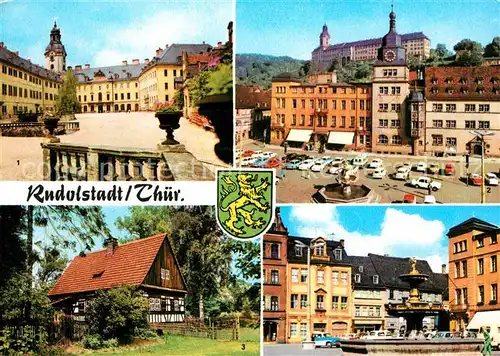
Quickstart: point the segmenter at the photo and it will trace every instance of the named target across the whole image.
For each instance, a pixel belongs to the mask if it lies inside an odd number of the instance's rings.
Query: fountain
[[[317,203],[331,203],[335,204],[350,203],[376,203],[379,199],[378,195],[371,189],[365,185],[354,184],[358,179],[358,171],[346,163],[344,163],[337,176],[336,181],[321,188],[313,195],[313,201]]]
[[[372,340],[349,340],[341,341],[341,347],[343,352],[343,356],[362,355],[376,355],[395,356],[403,354],[410,355],[451,356],[457,355],[470,356],[480,356],[483,342],[483,340],[470,338],[430,339],[431,340],[419,339],[409,339],[396,338],[392,339]],[[410,287],[410,295],[408,300],[402,303],[396,304],[389,303],[385,305],[387,313],[392,316],[406,318],[407,330],[410,330],[415,335],[423,329],[422,324],[424,316],[435,316],[444,310],[442,303],[427,303],[420,300],[418,287],[430,277],[417,271],[416,264],[416,257],[410,258],[411,268],[409,273],[398,276],[401,280],[408,283]]]

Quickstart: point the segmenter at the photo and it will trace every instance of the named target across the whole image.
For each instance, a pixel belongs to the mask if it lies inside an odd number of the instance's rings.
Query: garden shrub
[[[157,337],[158,335],[156,332],[150,329],[144,328],[140,328],[142,329],[137,329],[135,333],[135,336],[143,339],[153,339]]]
[[[94,350],[99,349],[103,347],[103,343],[102,338],[98,335],[95,334],[85,335],[82,341],[83,347],[87,349],[92,349]]]
[[[102,346],[104,348],[114,348],[119,346],[119,342],[117,338],[113,338],[103,341]]]
[[[41,137],[45,136],[43,127],[18,127],[14,128],[7,128],[1,129],[2,136],[13,137]]]

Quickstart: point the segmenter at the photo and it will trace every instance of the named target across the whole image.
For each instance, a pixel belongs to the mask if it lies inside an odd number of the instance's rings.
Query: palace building
[[[12,51],[8,49],[4,42],[0,42],[0,63],[1,67],[0,78],[1,87],[0,96],[0,108],[1,106],[0,118],[16,118],[18,114],[25,113],[37,113],[43,110],[54,110],[57,97],[58,89],[62,83],[62,79],[59,74],[61,71],[65,70],[65,61],[66,53],[60,41],[61,37],[60,30],[55,23],[50,35],[50,42],[45,51],[45,68],[35,64],[29,59],[22,58],[17,51]]]

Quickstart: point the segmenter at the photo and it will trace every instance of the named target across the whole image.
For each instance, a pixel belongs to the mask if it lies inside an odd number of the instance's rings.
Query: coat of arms
[[[247,170],[218,170],[217,175],[217,216],[219,224],[226,233],[238,239],[250,239],[258,236],[264,233],[269,227],[273,220],[274,208],[274,189],[275,183],[274,170],[267,170],[249,169]]]

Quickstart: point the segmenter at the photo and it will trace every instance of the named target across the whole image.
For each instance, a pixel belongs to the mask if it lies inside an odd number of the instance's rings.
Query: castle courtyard
[[[76,114],[78,120],[80,124],[80,130],[71,134],[59,136],[61,143],[67,143],[85,145],[95,145],[136,148],[155,150],[158,143],[165,139],[165,132],[159,128],[159,123],[153,112],[132,112],[130,113]],[[42,150],[40,144],[44,139],[37,137],[0,137],[0,180],[13,180],[38,181],[43,180],[42,173]],[[228,166],[218,158],[214,152],[214,146],[219,140],[215,134],[193,124],[182,118],[180,122],[180,128],[174,131],[175,139],[185,145],[186,149],[211,170]]]

